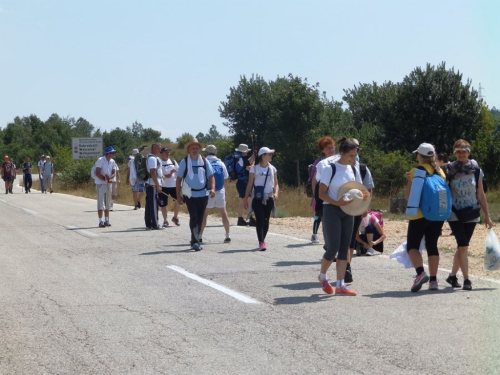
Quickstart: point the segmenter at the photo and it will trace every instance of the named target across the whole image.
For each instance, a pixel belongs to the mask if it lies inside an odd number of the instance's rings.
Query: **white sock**
[[[344,285],[344,279],[340,279],[342,280],[337,280],[336,283],[336,288],[342,288]]]
[[[327,274],[325,273],[320,273],[320,275],[319,275],[321,280],[323,280],[327,279]]]
[[[109,217],[105,217],[105,222],[109,222]]]
[[[226,233],[226,238],[230,238],[230,233]]]

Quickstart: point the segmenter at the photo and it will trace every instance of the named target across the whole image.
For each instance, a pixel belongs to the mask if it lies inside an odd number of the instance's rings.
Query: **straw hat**
[[[202,144],[197,140],[198,139],[193,137],[191,141],[187,142],[185,146],[186,151],[188,151],[190,146],[194,144],[198,144],[201,150],[202,146]]]
[[[363,214],[369,208],[371,201],[371,196],[370,194],[366,200],[363,200],[363,195],[361,191],[365,191],[368,192],[368,189],[362,184],[358,182],[353,181],[346,183],[340,187],[339,192],[338,200],[340,200],[345,193],[350,193],[351,197],[354,200],[349,204],[341,207],[342,210],[347,214],[351,216],[359,216]]]

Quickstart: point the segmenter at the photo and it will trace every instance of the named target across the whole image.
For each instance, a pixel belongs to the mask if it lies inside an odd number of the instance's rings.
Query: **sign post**
[[[103,155],[103,142],[102,137],[96,137],[94,138],[72,138],[72,156],[73,160],[93,159],[96,160]]]

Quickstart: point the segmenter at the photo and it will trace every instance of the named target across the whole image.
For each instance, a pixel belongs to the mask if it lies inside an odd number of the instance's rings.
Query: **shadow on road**
[[[316,295],[296,297],[288,297],[276,298],[274,301],[274,305],[289,305],[307,303],[314,303],[322,301],[336,296],[332,295],[324,295],[316,294]]]
[[[279,285],[275,285],[272,287],[277,287],[289,290],[303,290],[316,289],[321,285],[317,282],[303,282],[305,283],[287,284]]]
[[[308,243],[300,243],[298,244],[290,244],[286,245],[287,248],[291,248],[308,247],[319,246],[318,244]]]
[[[151,252],[143,253],[138,254],[140,255],[155,255],[166,254],[185,253],[195,252],[193,249],[189,248],[189,249],[174,251],[167,251],[169,250]],[[184,247],[187,245],[183,245]]]
[[[397,298],[420,297],[427,296],[437,294],[462,293],[471,293],[479,291],[490,291],[498,289],[496,288],[477,288],[470,291],[463,291],[460,289],[455,289],[450,287],[446,287],[435,291],[433,290],[422,289],[422,290],[413,294],[410,290],[406,291],[389,291],[380,293],[372,294],[364,294],[363,297],[374,298]]]
[[[317,260],[319,261],[311,261],[313,262],[307,261],[282,261],[274,263],[273,266],[279,267],[283,267],[301,265],[319,265],[321,262],[321,260]]]
[[[253,248],[255,249],[239,250],[227,250],[218,252],[218,253],[223,254],[239,253],[250,252],[257,252],[260,250],[257,248]]]

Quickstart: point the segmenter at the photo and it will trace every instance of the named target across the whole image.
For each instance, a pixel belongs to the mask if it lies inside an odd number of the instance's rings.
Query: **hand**
[[[209,195],[211,198],[215,197],[215,192],[212,188],[209,193]]]
[[[354,200],[344,201],[343,199],[339,199],[341,200],[337,201],[337,206],[339,206],[340,207],[345,206],[352,203],[353,201]]]
[[[374,241],[370,241],[368,244],[369,247],[373,247],[375,245]]]
[[[273,195],[273,198],[276,202],[278,200],[278,196],[275,192]]]
[[[493,224],[491,218],[488,216],[486,216],[485,219],[485,224],[487,228],[487,229],[491,229],[493,226]]]
[[[363,247],[364,249],[368,249],[370,247],[368,243],[363,243]]]
[[[179,205],[183,205],[184,202],[183,199],[182,195],[178,194],[177,195],[177,201]]]
[[[162,193],[162,189],[161,186],[156,186],[156,189],[158,193]]]
[[[243,204],[244,205],[244,209],[247,210],[248,210],[249,205],[248,200],[247,196],[246,198],[245,196]]]

